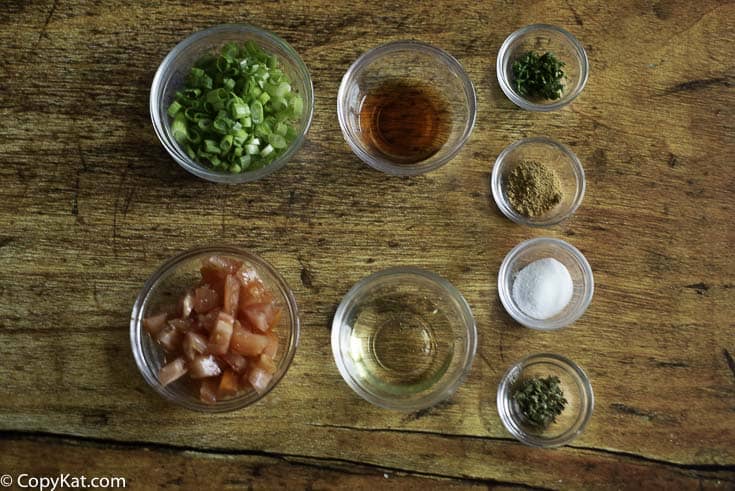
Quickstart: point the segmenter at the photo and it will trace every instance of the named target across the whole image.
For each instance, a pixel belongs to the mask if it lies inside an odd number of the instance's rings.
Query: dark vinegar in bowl
[[[409,165],[418,163],[432,157],[442,148],[449,138],[451,127],[451,118],[446,101],[434,88],[422,83],[397,81],[385,83],[367,93],[360,110],[360,126],[364,143],[373,152],[394,163]]]

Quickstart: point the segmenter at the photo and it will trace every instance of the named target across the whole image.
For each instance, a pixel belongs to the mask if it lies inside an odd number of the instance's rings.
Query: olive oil
[[[430,387],[445,374],[453,359],[454,341],[450,320],[434,301],[424,296],[406,293],[385,297],[379,297],[360,305],[351,317],[350,360],[357,367],[354,371],[364,384],[379,387],[382,392],[399,395],[417,393]]]
[[[451,119],[446,100],[433,88],[421,82],[394,81],[384,83],[366,94],[360,110],[360,125],[365,145],[392,163],[410,165],[423,161],[436,154],[448,140],[451,128]]]

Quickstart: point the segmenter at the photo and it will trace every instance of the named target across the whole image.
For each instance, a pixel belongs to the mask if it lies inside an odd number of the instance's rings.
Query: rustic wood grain
[[[355,4],[335,2],[98,2],[57,0],[53,2],[6,1],[0,4],[0,163],[0,472],[102,472],[134,478],[135,487],[202,487],[208,475],[224,486],[320,488],[512,485],[560,489],[621,488],[735,488],[735,196],[734,1],[599,1],[374,2]],[[254,407],[223,416],[195,414],[166,404],[140,378],[129,349],[128,323],[131,304],[148,275],[165,259],[192,246],[215,243],[238,244],[273,262],[292,287],[302,312],[302,342],[284,383]],[[312,71],[316,96],[315,117],[305,145],[288,167],[261,181],[234,187],[201,182],[178,167],[157,141],[148,116],[148,92],[154,72],[167,51],[191,32],[223,22],[249,22],[272,30],[294,46]],[[363,402],[341,381],[329,347],[330,323],[338,302],[354,282],[370,273],[394,265],[417,265],[434,271],[453,282],[471,303],[480,333],[478,356],[467,380],[450,402],[411,415],[386,411]],[[342,74],[358,55],[384,41],[414,38],[445,48],[462,62],[477,88],[479,109],[475,132],[456,159],[436,172],[408,179],[385,176],[360,163],[343,141],[336,118],[336,93]],[[596,409],[588,428],[569,446],[555,450],[526,449],[506,433],[495,410],[495,388],[506,367],[527,354],[546,350],[570,356],[588,371],[596,394]],[[544,235],[566,239],[585,253],[595,273],[596,293],[588,312],[573,326],[554,333],[532,332],[513,323],[497,300],[496,275],[503,256],[520,241]],[[544,231],[514,225],[501,215],[490,198],[488,180],[494,158],[507,144],[529,135],[549,135],[571,146],[582,160],[588,179],[587,197],[573,219]],[[570,107],[548,114],[523,112],[508,101],[497,86],[494,58],[503,39],[517,27],[541,21],[566,27],[585,44],[592,70],[586,90]],[[206,470],[181,469],[191,463]]]

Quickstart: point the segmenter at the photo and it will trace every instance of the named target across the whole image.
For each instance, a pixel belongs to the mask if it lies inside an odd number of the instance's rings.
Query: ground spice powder
[[[508,201],[515,211],[528,217],[535,217],[545,213],[561,202],[562,198],[561,184],[558,176],[552,169],[535,160],[524,160],[512,169],[506,178],[506,193]]]

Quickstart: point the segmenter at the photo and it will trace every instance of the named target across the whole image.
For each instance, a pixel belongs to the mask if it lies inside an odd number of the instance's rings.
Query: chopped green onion
[[[168,115],[172,117],[175,117],[176,115],[182,107],[182,105],[177,101],[173,101],[169,107],[167,111]]]
[[[198,60],[188,74],[183,88],[176,92],[167,112],[171,119],[171,133],[189,157],[221,171],[237,173],[259,169],[268,165],[279,157],[298,136],[298,122],[304,110],[304,100],[293,88],[291,79],[285,74],[276,55],[264,52],[254,41],[248,41],[241,45],[231,42],[224,45],[218,54],[208,54]]]

